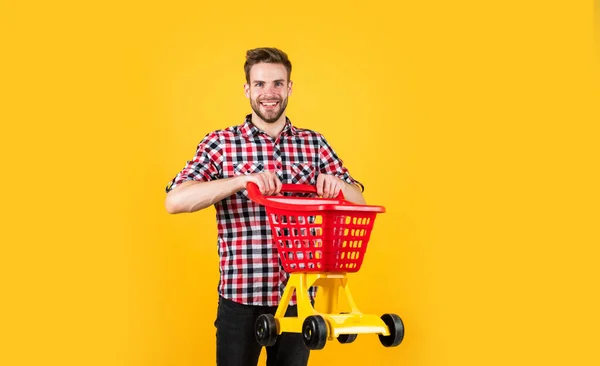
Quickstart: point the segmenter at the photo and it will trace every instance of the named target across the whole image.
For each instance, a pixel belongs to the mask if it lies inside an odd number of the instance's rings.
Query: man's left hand
[[[325,198],[336,198],[341,190],[346,183],[339,178],[331,175],[323,174],[319,174],[317,178],[316,189],[317,187],[317,194]]]

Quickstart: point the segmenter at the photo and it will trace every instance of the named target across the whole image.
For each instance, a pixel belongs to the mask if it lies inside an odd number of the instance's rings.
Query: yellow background
[[[168,216],[163,205],[165,185],[193,155],[197,143],[209,131],[239,123],[250,109],[242,90],[244,51],[264,45],[285,49],[293,63],[294,90],[287,113],[296,125],[321,131],[343,159],[353,175],[365,184],[367,202],[386,206],[388,212],[378,218],[362,270],[349,279],[359,308],[366,313],[396,312],[403,317],[407,329],[404,344],[392,349],[382,348],[376,336],[361,336],[351,346],[329,342],[324,350],[312,353],[310,365],[599,365],[598,247],[599,243],[597,45],[592,3],[532,1],[457,1],[281,2],[174,3],[118,2],[1,2],[0,11],[2,206],[0,268],[0,365],[97,365],[184,366],[214,364],[217,259],[213,208],[191,215]]]

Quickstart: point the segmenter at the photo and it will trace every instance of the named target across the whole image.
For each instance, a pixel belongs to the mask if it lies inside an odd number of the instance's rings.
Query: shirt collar
[[[253,114],[246,115],[245,121],[240,127],[241,134],[248,137],[252,137],[256,135],[262,131],[252,123],[251,119]],[[294,136],[298,134],[297,130],[292,124],[290,119],[286,116],[286,122],[284,127],[281,132],[281,136],[288,136],[286,135]]]

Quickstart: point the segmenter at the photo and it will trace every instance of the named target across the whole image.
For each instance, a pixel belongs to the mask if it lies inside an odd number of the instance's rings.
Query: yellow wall
[[[193,154],[196,145],[206,132],[241,122],[250,107],[242,92],[244,51],[261,45],[284,48],[293,62],[295,87],[287,113],[295,124],[323,132],[355,176],[365,184],[367,201],[386,206],[388,212],[378,218],[364,265],[350,280],[358,306],[366,313],[396,312],[403,317],[407,330],[405,342],[396,349],[383,349],[375,336],[363,336],[350,346],[329,342],[325,349],[311,354],[311,365],[598,365],[598,244],[598,95],[589,92],[598,85],[591,5],[560,6],[551,2],[381,1],[329,4],[325,1],[279,2],[248,2],[217,5],[198,2],[164,5],[115,2],[91,5],[75,2],[4,3],[0,4],[1,86],[2,217],[0,267],[0,365],[87,365],[184,366],[214,364],[214,321],[216,300],[217,262],[213,208],[193,215],[168,216],[163,208],[164,186]]]

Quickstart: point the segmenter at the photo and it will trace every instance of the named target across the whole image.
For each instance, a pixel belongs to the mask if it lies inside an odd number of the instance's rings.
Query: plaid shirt
[[[167,186],[167,192],[186,180],[207,181],[266,171],[274,171],[283,183],[315,185],[318,174],[329,174],[340,178],[348,183],[362,185],[351,177],[342,162],[321,134],[310,130],[295,128],[288,118],[280,135],[274,139],[253,125],[249,114],[243,124],[209,133],[199,144],[195,156]],[[277,306],[289,277],[280,265],[276,247],[273,243],[267,215],[264,207],[250,200],[245,189],[215,204],[218,229],[218,250],[220,261],[220,279],[218,288],[221,296],[239,303],[252,305]]]

